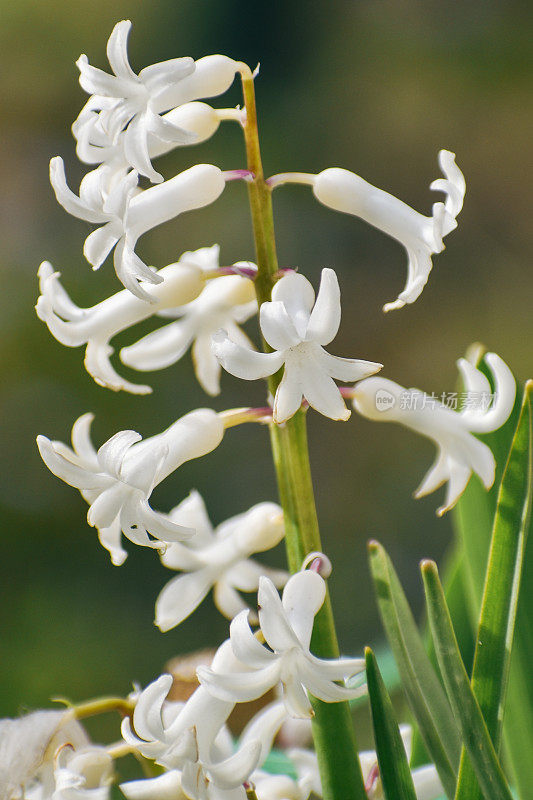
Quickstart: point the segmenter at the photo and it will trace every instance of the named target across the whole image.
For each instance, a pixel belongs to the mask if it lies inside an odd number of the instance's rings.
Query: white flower
[[[94,269],[98,269],[114,247],[114,264],[117,275],[125,287],[142,300],[152,301],[152,296],[140,286],[139,281],[155,284],[161,283],[163,279],[157,272],[147,266],[134,252],[138,238],[145,233],[187,211],[205,206],[215,201],[223,191],[225,184],[223,173],[216,166],[204,164],[196,165],[162,184],[140,192],[137,186],[138,176],[136,172],[115,176],[102,166],[86,175],[81,182],[79,196],[75,195],[67,185],[62,158],[56,157],[50,161],[50,180],[58,201],[67,212],[85,221],[102,225],[85,238],[84,255]]]
[[[210,56],[197,62],[190,58],[179,58],[148,66],[137,75],[130,67],[127,51],[127,40],[132,23],[124,19],[115,26],[108,41],[107,53],[113,76],[89,65],[86,55],[81,55],[77,62],[80,73],[80,83],[83,89],[92,95],[74,125],[73,132],[82,144],[82,156],[87,153],[87,147],[113,147],[118,144],[126,163],[153,182],[161,182],[164,178],[152,167],[151,158],[169,150],[178,145],[190,144],[207,137],[204,124],[200,122],[201,132],[199,136],[187,115],[174,114],[161,116],[162,112],[196,99],[220,94],[228,89],[233,81],[237,66],[236,62],[224,56]],[[213,110],[208,126],[214,132],[218,124],[213,125]],[[88,119],[96,112],[98,116],[87,124]],[[101,161],[108,160],[109,152]]]
[[[263,336],[275,352],[263,353],[254,351],[234,342],[223,331],[213,336],[213,348],[215,355],[226,370],[237,377],[248,380],[263,378],[273,374],[284,365],[284,374],[274,399],[273,420],[278,423],[286,422],[300,408],[303,398],[316,410],[332,419],[345,420],[351,415],[333,378],[344,381],[357,381],[379,370],[382,365],[371,362],[332,356],[322,348],[336,336],[340,323],[340,292],[335,271],[324,268],[316,303],[313,287],[304,276],[294,273],[286,275],[275,284],[272,293],[272,302],[263,303],[260,309],[260,323]]]
[[[180,771],[179,786],[187,797],[197,800],[245,800],[246,795],[242,785],[256,767],[263,753],[267,752],[268,741],[272,738],[271,725],[256,726],[257,738],[247,737],[234,753],[231,738],[224,725],[235,704],[218,700],[200,686],[186,703],[170,703],[165,699],[172,685],[172,675],[163,675],[151,684],[141,693],[133,714],[133,729],[128,717],[122,722],[122,733],[126,742],[146,757],[171,770]],[[215,669],[228,669],[243,668],[236,661],[228,643],[223,643],[212,662]],[[152,788],[157,789],[156,800],[163,800],[168,786],[166,782]],[[176,774],[173,779],[166,779],[171,786],[178,786],[178,778]],[[130,800],[137,800],[132,794]]]
[[[296,769],[300,785],[303,784],[318,797],[322,797],[322,790],[316,754],[310,750],[294,749],[287,752]],[[436,800],[443,795],[444,791],[436,770],[432,764],[415,769],[411,773],[415,789],[417,800]],[[383,790],[380,778],[376,751],[362,751],[359,755],[365,787],[369,800],[384,800]],[[410,761],[412,746],[412,730],[410,725],[401,725],[400,730],[408,761]]]
[[[83,748],[75,750],[67,745],[61,749],[56,757],[56,767],[54,773],[55,789],[52,795],[52,800],[107,800],[110,794],[110,786],[113,781],[113,762],[112,758],[104,747],[89,745]]]
[[[256,505],[245,513],[229,519],[213,530],[203,501],[198,492],[194,491],[183,502],[170,512],[169,517],[175,523],[195,529],[196,533],[188,546],[176,543],[169,546],[161,557],[162,563],[169,568],[179,570],[185,573],[170,580],[162,590],[156,601],[156,625],[163,631],[167,631],[181,622],[195,610],[212,588],[215,604],[224,615],[231,619],[247,606],[238,593],[257,591],[261,574],[269,575],[277,586],[283,586],[288,578],[286,571],[269,569],[249,558],[252,553],[265,551],[277,545],[284,535],[283,517],[281,508],[277,504],[267,502]]]
[[[49,330],[58,341],[69,347],[76,347],[86,344],[85,367],[97,383],[115,391],[124,390],[136,394],[145,394],[151,392],[151,387],[132,383],[118,375],[109,360],[114,351],[108,342],[118,333],[164,309],[182,305],[191,301],[202,291],[204,280],[202,270],[191,260],[185,262],[181,260],[164,268],[156,274],[164,280],[151,291],[152,304],[140,299],[126,289],[91,308],[80,308],[74,304],[60,283],[60,272],[55,272],[50,262],[43,262],[38,271],[41,295],[38,299],[36,309],[38,317],[45,322]]]
[[[313,192],[318,200],[333,209],[357,216],[399,241],[407,249],[408,261],[408,273],[405,287],[396,300],[383,306],[385,311],[400,308],[415,301],[421,293],[428,279],[432,266],[431,256],[444,250],[443,237],[457,227],[456,218],[462,208],[465,191],[465,179],[455,162],[455,154],[443,149],[439,153],[439,164],[445,176],[432,182],[430,189],[446,193],[446,201],[433,204],[432,217],[424,216],[390,194],[373,186],[357,175],[344,169],[334,168],[326,169],[313,178]]]
[[[80,161],[87,164],[104,164],[114,173],[126,172],[131,165],[126,157],[124,145],[127,137],[127,131],[122,134],[115,141],[101,128],[99,108],[102,104],[103,98],[91,98],[82,110],[71,128],[76,141],[76,153]],[[217,131],[221,121],[225,119],[237,118],[237,111],[229,109],[217,110],[202,102],[190,102],[171,110],[161,117],[163,122],[185,130],[194,135],[194,143],[197,144],[207,140]],[[162,140],[149,133],[147,139],[148,156],[150,160],[167,153],[176,147],[190,142],[171,142]],[[142,170],[137,168],[138,173],[144,174]]]
[[[158,96],[194,72],[195,64],[192,58],[178,58],[149,66],[136,75],[129,64],[127,50],[127,40],[131,27],[131,21],[123,20],[115,25],[107,44],[107,52],[109,63],[114,74],[110,75],[90,65],[85,54],[76,61],[80,72],[80,84],[85,91],[96,96],[92,107],[100,105],[99,126],[114,141],[123,133],[125,155],[132,167],[155,182],[164,180],[152,167],[148,149],[148,135],[166,142],[189,143],[196,139],[191,133],[163,119],[155,109]]]
[[[40,710],[16,719],[0,719],[0,799],[7,800],[21,797],[21,788],[38,778],[48,784],[53,780],[53,760],[56,750],[67,743],[71,743],[74,747],[86,745],[87,738],[81,726],[73,717],[70,711]]]
[[[306,691],[325,702],[336,702],[356,697],[365,691],[365,687],[349,688],[334,683],[364,670],[364,659],[347,659],[325,660],[313,656],[309,650],[314,617],[323,604],[326,590],[324,581],[315,571],[307,570],[293,575],[286,584],[281,601],[272,581],[263,576],[259,580],[258,611],[261,630],[269,649],[260,644],[249,627],[247,610],[238,614],[230,625],[230,641],[236,658],[249,668],[249,672],[221,672],[214,668],[199,667],[197,673],[199,680],[214,696],[222,700],[244,702],[258,698],[281,682],[283,687],[283,699],[290,715],[297,717],[311,717],[312,709]]]
[[[111,553],[115,563],[121,563],[125,557],[120,547],[120,531],[133,542],[143,546],[161,548],[162,544],[190,537],[195,531],[172,522],[166,515],[153,511],[148,502],[153,489],[184,462],[208,454],[220,444],[224,430],[223,423],[218,415],[210,409],[197,409],[181,418],[162,433],[141,441],[142,437],[134,431],[120,431],[96,451],[90,439],[91,414],[85,414],[77,420],[72,431],[73,450],[60,442],[52,442],[42,435],[36,438],[42,458],[53,474],[78,489],[89,504],[88,523],[98,529],[102,543]]]
[[[473,433],[486,433],[496,430],[506,421],[513,407],[516,387],[512,373],[500,357],[490,352],[484,358],[493,375],[495,386],[494,396],[490,405],[491,389],[488,379],[466,359],[460,359],[457,363],[465,385],[467,396],[470,400],[459,413],[449,408],[432,396],[428,396],[416,389],[407,389],[385,378],[370,378],[357,384],[352,391],[354,409],[369,419],[382,422],[397,422],[433,440],[438,448],[438,457],[415,493],[415,498],[426,496],[448,481],[445,503],[436,511],[440,516],[453,507],[464,490],[474,471],[488,490],[494,481],[495,465],[493,454],[487,445],[474,437]]]
[[[208,395],[220,394],[220,365],[213,352],[211,344],[212,337],[219,329],[224,328],[232,340],[248,347],[254,347],[238,326],[258,311],[253,281],[235,274],[211,279],[198,297],[183,308],[167,312],[164,316],[177,316],[179,320],[148,334],[136,343],[121,350],[120,358],[127,366],[144,371],[161,369],[177,362],[192,344],[192,355],[196,376]],[[238,262],[237,267],[246,262]]]

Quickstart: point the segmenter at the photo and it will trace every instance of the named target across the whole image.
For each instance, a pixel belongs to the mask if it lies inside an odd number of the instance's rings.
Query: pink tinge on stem
[[[224,266],[216,270],[217,275],[236,275],[254,280],[256,279],[258,270],[254,264],[247,267],[242,265],[233,265],[231,266]]]
[[[338,387],[341,394],[344,399],[352,399],[354,396],[354,387],[350,386],[351,387]]]
[[[222,174],[223,177],[226,182],[238,180],[243,180],[249,182],[253,181],[255,177],[254,173],[249,170],[245,169],[238,169],[232,170],[223,171]]]

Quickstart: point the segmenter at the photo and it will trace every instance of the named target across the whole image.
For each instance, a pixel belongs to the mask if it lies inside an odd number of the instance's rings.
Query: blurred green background
[[[80,252],[88,227],[57,207],[47,180],[48,158],[61,153],[73,187],[85,171],[76,161],[70,126],[86,98],[77,82],[76,58],[84,51],[92,63],[106,69],[105,44],[114,23],[125,16],[134,22],[129,51],[133,68],[177,56],[220,52],[262,67],[256,83],[266,173],[293,170],[316,172],[334,164],[349,168],[428,214],[435,199],[427,187],[439,174],[436,158],[439,148],[453,149],[467,179],[467,195],[458,230],[446,239],[447,251],[436,258],[427,289],[415,305],[383,317],[381,306],[403,288],[407,258],[400,245],[356,220],[319,206],[305,187],[284,188],[274,195],[280,263],[298,267],[316,283],[323,265],[337,269],[343,292],[343,323],[332,353],[383,361],[387,377],[430,392],[453,391],[456,379],[455,361],[475,339],[502,354],[520,379],[531,376],[531,232],[530,191],[532,108],[531,3],[477,0],[463,3],[381,0],[279,3],[195,0],[141,2],[57,0],[2,0],[0,35],[2,57],[1,332],[0,446],[3,466],[0,483],[1,556],[0,717],[43,704],[58,693],[77,700],[104,693],[128,691],[132,679],[148,683],[172,655],[221,642],[228,627],[209,601],[180,627],[164,635],[153,627],[153,603],[169,576],[153,552],[128,545],[130,556],[122,568],[113,567],[85,520],[86,507],[79,494],[53,477],[39,460],[34,440],[37,432],[67,441],[73,420],[88,409],[96,412],[95,441],[99,444],[119,429],[132,428],[151,436],[191,409],[206,404],[218,409],[263,402],[263,387],[224,376],[222,396],[211,401],[194,381],[189,355],[174,368],[148,376],[155,390],[149,398],[118,395],[96,386],[84,371],[82,350],[68,350],[54,341],[32,311],[37,293],[36,269],[46,257],[62,272],[64,284],[80,307],[94,304],[120,288],[109,262],[94,274]],[[372,536],[385,543],[416,605],[420,597],[416,566],[421,557],[441,558],[452,536],[450,519],[436,520],[437,496],[415,503],[410,496],[433,459],[432,445],[407,432],[355,418],[341,425],[310,414],[310,441],[323,541],[335,567],[332,591],[343,651],[353,653],[382,639],[366,563],[365,542]],[[252,426],[230,432],[217,452],[180,470],[153,493],[153,506],[167,511],[195,487],[204,495],[214,523],[276,495],[266,430]],[[223,264],[254,257],[245,186],[233,183],[214,206],[178,220],[142,238],[140,253],[159,267],[176,259],[182,251],[220,242]],[[237,126],[226,124],[212,140],[196,149],[182,149],[158,162],[167,177],[201,160],[228,169],[244,166],[242,139]],[[237,84],[213,105],[230,106],[241,101]],[[119,337],[116,346],[137,340],[140,330]],[[281,551],[266,560],[282,564]]]

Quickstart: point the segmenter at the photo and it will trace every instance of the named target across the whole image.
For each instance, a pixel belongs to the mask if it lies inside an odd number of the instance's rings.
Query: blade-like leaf
[[[376,659],[371,649],[366,647],[365,655],[367,682],[372,715],[375,742],[379,768],[379,774],[383,787],[386,800],[416,800],[416,795],[405,750],[395,717],[393,707],[378,667]]]
[[[430,561],[423,561],[421,567],[428,612],[428,617],[438,660],[450,703],[461,730],[463,741],[476,775],[485,800],[512,800],[512,795],[495,751],[479,705],[470,685],[469,678],[460,655],[454,631],[435,563]],[[470,800],[470,795],[456,795],[456,800]]]
[[[454,795],[461,749],[461,738],[446,695],[425,651],[421,637],[397,576],[387,554],[379,543],[373,542],[369,543],[370,564],[382,619],[391,648],[394,654],[410,708],[417,722],[426,747],[436,767],[443,785],[449,797]]]
[[[496,750],[500,748],[504,708],[525,548],[530,516],[532,492],[532,433],[531,396],[533,392],[533,382],[528,382],[525,388],[520,416],[499,491],[477,638],[471,684]],[[462,759],[457,792],[463,791],[465,797],[480,797],[472,767],[467,759]]]

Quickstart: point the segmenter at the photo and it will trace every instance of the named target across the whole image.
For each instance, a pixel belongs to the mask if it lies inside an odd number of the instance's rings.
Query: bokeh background
[[[49,157],[62,154],[73,187],[85,171],[76,161],[70,126],[86,98],[77,82],[76,58],[85,51],[93,64],[107,69],[104,45],[116,20],[131,18],[130,59],[135,68],[171,57],[221,52],[261,67],[257,88],[264,161],[268,174],[289,170],[316,172],[335,164],[352,170],[428,214],[435,199],[427,187],[439,174],[436,157],[440,147],[454,150],[469,187],[458,230],[446,239],[447,251],[436,258],[429,283],[418,303],[384,317],[380,308],[404,286],[406,259],[401,246],[360,222],[317,205],[306,187],[284,188],[274,195],[280,263],[298,267],[316,283],[323,265],[337,269],[343,292],[343,323],[332,352],[384,362],[387,377],[430,392],[453,391],[456,379],[455,361],[475,339],[500,353],[522,379],[532,375],[531,322],[531,164],[532,98],[531,3],[508,0],[471,0],[465,3],[401,0],[242,2],[235,0],[92,0],[91,4],[77,0],[1,0],[2,113],[0,389],[0,525],[0,650],[0,717],[45,704],[50,696],[61,694],[77,700],[104,693],[127,693],[132,679],[145,683],[157,676],[168,657],[223,640],[227,625],[209,601],[178,629],[163,635],[153,627],[153,603],[168,576],[154,552],[128,545],[131,554],[122,568],[113,567],[85,520],[86,506],[77,493],[53,477],[39,460],[34,440],[37,432],[67,441],[74,418],[88,410],[94,411],[97,444],[124,427],[152,436],[190,409],[207,404],[218,409],[263,401],[262,387],[224,376],[222,396],[211,401],[194,381],[189,355],[175,367],[150,377],[155,392],[149,397],[118,395],[96,386],[84,371],[82,350],[68,350],[54,341],[32,311],[37,295],[36,269],[42,259],[52,260],[77,304],[88,307],[120,288],[109,262],[94,274],[80,252],[88,227],[67,215],[54,201],[47,175]],[[422,556],[441,560],[452,537],[452,521],[435,519],[436,496],[415,503],[410,496],[434,457],[431,445],[405,431],[354,419],[338,425],[310,413],[310,441],[323,541],[335,567],[332,591],[343,651],[353,653],[382,637],[366,564],[365,543],[372,536],[386,544],[417,608],[420,598],[416,564]],[[195,487],[204,494],[214,523],[276,495],[266,430],[251,426],[230,432],[217,452],[183,468],[154,492],[154,506],[167,511]],[[233,183],[213,207],[189,215],[144,237],[140,246],[149,262],[162,267],[184,251],[220,241],[223,264],[254,257],[245,186]],[[198,148],[182,149],[158,162],[167,177],[201,160],[227,169],[244,166],[242,138],[236,125],[225,124],[214,139]],[[216,106],[232,106],[240,101],[238,84]],[[118,338],[117,347],[139,338],[142,329]],[[267,560],[283,564],[282,550]]]

